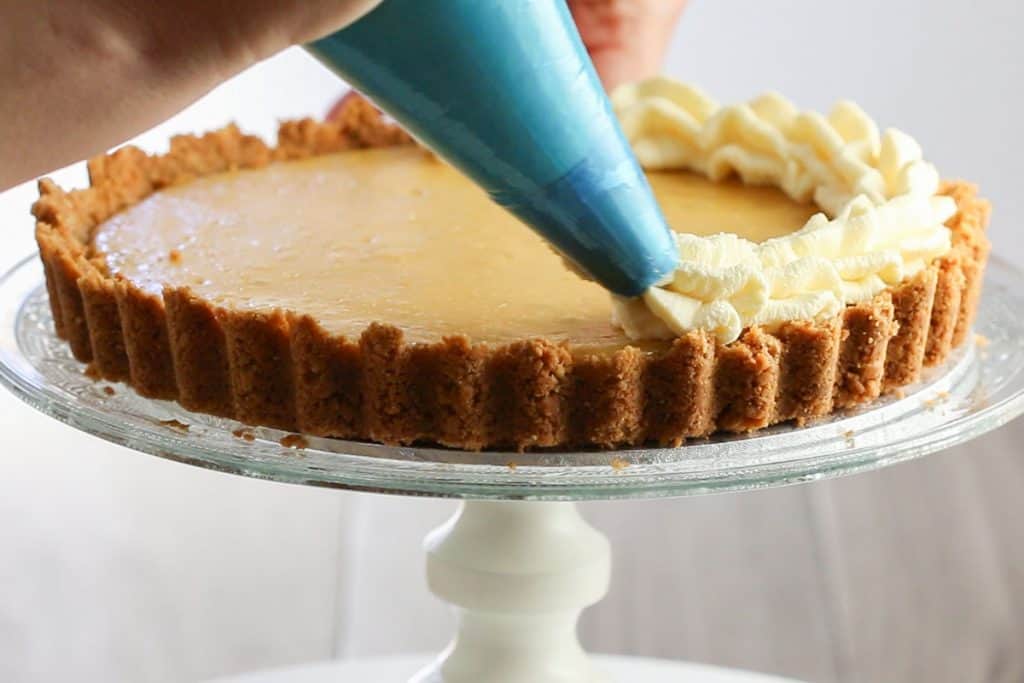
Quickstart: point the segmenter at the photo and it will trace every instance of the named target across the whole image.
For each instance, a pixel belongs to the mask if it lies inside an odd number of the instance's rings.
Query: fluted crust
[[[945,183],[940,193],[954,197],[959,211],[948,223],[953,233],[952,251],[909,280],[824,322],[791,321],[773,329],[748,328],[737,341],[723,345],[704,332],[691,332],[654,353],[628,346],[612,354],[594,354],[543,339],[528,339],[496,347],[456,336],[429,343],[405,344],[401,330],[384,322],[372,324],[357,338],[334,336],[300,311],[242,312],[215,306],[186,289],[168,289],[156,297],[109,273],[102,254],[94,253],[90,237],[97,224],[161,188],[207,174],[360,147],[407,144],[412,141],[362,100],[352,99],[337,122],[298,121],[283,124],[276,149],[231,127],[201,137],[175,137],[168,155],[150,157],[131,146],[89,162],[91,187],[69,193],[44,179],[34,208],[38,242],[57,334],[67,340],[75,356],[105,379],[128,382],[140,395],[176,400],[188,409],[308,434],[394,443],[431,442],[464,449],[673,445],[719,431],[746,432],[791,419],[798,423],[868,401],[917,379],[924,366],[941,364],[967,337],[976,310],[989,245],[985,233],[990,207],[973,185],[960,181]]]

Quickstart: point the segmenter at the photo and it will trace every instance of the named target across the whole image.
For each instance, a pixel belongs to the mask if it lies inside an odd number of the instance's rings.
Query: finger
[[[686,0],[570,0],[569,5],[585,45],[606,88],[611,89],[625,82],[640,80],[655,75],[659,72],[678,19],[686,4]]]

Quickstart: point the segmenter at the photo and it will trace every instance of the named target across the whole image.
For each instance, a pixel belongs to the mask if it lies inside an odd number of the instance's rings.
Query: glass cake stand
[[[465,499],[455,516],[425,539],[429,589],[458,609],[457,635],[446,650],[409,679],[417,659],[342,663],[234,679],[239,682],[358,680],[463,683],[579,683],[610,680],[604,672],[614,673],[617,680],[738,682],[780,680],[736,672],[630,658],[587,658],[576,637],[576,621],[582,609],[600,600],[608,589],[611,553],[607,539],[583,520],[572,501],[678,496],[791,484],[865,471],[938,451],[1001,426],[1024,410],[1024,273],[996,257],[990,264],[976,326],[977,342],[966,344],[943,367],[929,370],[919,384],[864,408],[836,415],[796,430],[785,424],[753,434],[696,440],[681,447],[574,452],[480,453],[429,447],[394,447],[362,442],[307,437],[298,449],[288,433],[188,412],[176,404],[142,398],[129,391],[89,379],[54,332],[39,261],[30,256],[0,278],[0,382],[33,407],[83,431],[142,452],[219,471],[283,482],[375,492]]]

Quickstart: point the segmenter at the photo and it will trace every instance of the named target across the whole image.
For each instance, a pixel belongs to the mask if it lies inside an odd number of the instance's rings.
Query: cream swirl
[[[953,199],[936,195],[940,178],[934,166],[923,160],[920,146],[909,136],[892,128],[880,134],[877,126],[855,103],[839,102],[828,116],[798,109],[780,95],[770,93],[747,103],[723,107],[694,87],[661,78],[619,88],[612,99],[624,131],[645,169],[693,171],[719,181],[734,173],[748,185],[775,185],[796,201],[813,201],[823,210],[794,233],[758,244],[728,233],[706,237],[677,233],[681,264],[672,278],[635,299],[614,298],[613,321],[633,339],[670,338],[695,330],[711,331],[723,344],[737,339],[745,327],[834,316],[847,304],[864,301],[924,268],[928,262],[950,250],[950,233],[944,224],[957,211]]]

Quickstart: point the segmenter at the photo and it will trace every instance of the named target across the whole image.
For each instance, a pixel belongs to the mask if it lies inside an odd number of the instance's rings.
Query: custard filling
[[[112,270],[154,294],[168,287],[186,287],[212,303],[236,309],[267,310],[278,308],[314,316],[329,332],[355,339],[373,321],[401,327],[409,342],[434,342],[447,335],[467,335],[472,341],[499,344],[532,338],[564,340],[585,348],[617,348],[632,342],[611,320],[612,305],[606,290],[571,273],[547,244],[457,172],[414,147],[362,150],[210,176],[163,190],[99,225],[93,240]],[[647,174],[670,225],[678,232],[705,235],[729,232],[758,243],[796,231],[819,209],[793,200],[775,188],[745,186],[732,180],[714,182],[692,172],[651,172]]]

